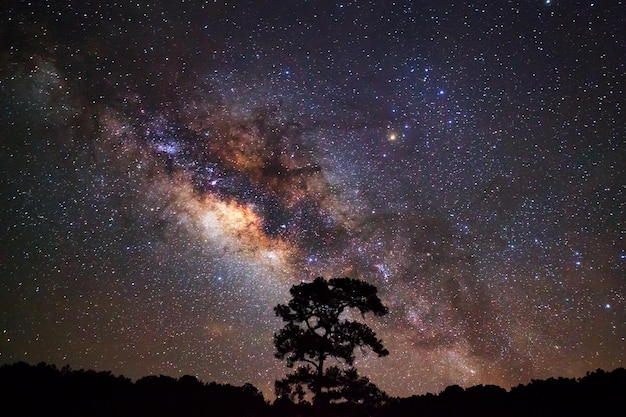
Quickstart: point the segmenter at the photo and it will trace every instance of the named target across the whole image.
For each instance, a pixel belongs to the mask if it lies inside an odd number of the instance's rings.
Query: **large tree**
[[[287,304],[280,304],[275,307],[275,312],[285,323],[284,327],[274,335],[275,355],[278,359],[285,360],[291,369],[297,362],[301,364],[295,371],[284,379],[276,382],[277,395],[302,400],[308,391],[314,394],[314,405],[333,400],[355,401],[349,394],[360,390],[374,396],[383,395],[367,378],[359,377],[352,366],[355,359],[355,351],[358,347],[362,351],[369,349],[379,356],[385,356],[389,353],[372,329],[365,324],[348,318],[349,314],[342,314],[347,309],[358,310],[362,317],[371,312],[377,316],[384,316],[388,311],[378,296],[376,287],[363,281],[349,278],[334,278],[327,280],[320,276],[312,282],[295,285],[290,289],[291,299]]]

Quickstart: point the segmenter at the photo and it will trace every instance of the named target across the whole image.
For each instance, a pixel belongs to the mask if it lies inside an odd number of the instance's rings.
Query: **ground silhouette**
[[[269,403],[255,387],[248,383],[240,387],[225,384],[205,383],[189,375],[177,378],[161,375],[144,377],[134,382],[123,376],[116,376],[107,371],[73,370],[68,366],[59,369],[54,365],[43,363],[32,365],[22,362],[0,366],[0,415],[7,417],[24,417],[48,415],[109,417],[165,416],[248,417],[281,417],[312,416],[314,411],[311,405],[294,403],[285,398]],[[327,416],[376,416],[380,417],[427,416],[564,416],[621,415],[626,409],[626,369],[618,368],[609,372],[599,369],[580,378],[551,378],[518,385],[508,390],[492,385],[480,385],[468,388],[452,385],[437,395],[430,394],[400,398],[390,398],[384,406],[372,409],[360,404],[335,404],[327,410]]]
[[[35,365],[19,362],[0,367],[0,415],[7,417],[56,415],[69,416],[133,416],[167,417],[178,416],[269,416],[269,405],[258,390],[249,383],[239,387],[226,384],[204,383],[192,376],[187,375],[177,379],[163,375],[143,377],[135,382],[122,376],[115,376],[108,372],[97,372],[89,370],[72,370],[67,366],[61,369],[45,363]]]

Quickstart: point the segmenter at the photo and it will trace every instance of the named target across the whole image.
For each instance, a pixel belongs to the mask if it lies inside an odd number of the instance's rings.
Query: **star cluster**
[[[586,371],[624,366],[626,338],[625,149],[626,8],[623,2],[543,1],[474,2],[408,1],[292,1],[279,7],[268,1],[75,2],[69,1],[11,2],[0,12],[1,241],[0,262],[0,363],[22,360],[105,370],[135,378],[150,374],[195,375],[202,380],[235,384],[252,383],[272,399],[273,382],[287,371],[273,356],[272,334],[281,326],[272,306],[287,301],[291,285],[320,275],[361,278],[377,286],[391,314],[368,321],[391,352],[387,358],[360,357],[355,364],[382,389],[397,397],[440,391],[448,385],[496,384],[506,388],[538,378],[583,376]]]

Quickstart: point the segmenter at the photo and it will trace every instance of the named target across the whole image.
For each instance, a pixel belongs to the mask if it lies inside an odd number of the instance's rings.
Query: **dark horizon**
[[[237,385],[216,381],[205,381],[195,375],[186,374],[177,376],[169,375],[161,373],[148,375],[144,375],[138,378],[130,378],[122,374],[115,374],[106,369],[74,369],[69,363],[62,366],[46,362],[30,363],[22,361],[11,363],[7,363],[0,365],[0,370],[14,368],[19,370],[43,368],[62,374],[81,374],[83,373],[105,375],[109,376],[113,379],[125,380],[133,384],[135,384],[143,379],[163,378],[168,380],[177,381],[193,378],[203,385],[229,386],[235,388],[242,388],[246,386],[253,387],[261,395],[264,400],[270,404],[277,400],[276,395],[272,398],[268,398],[260,389],[249,382]],[[513,390],[529,386],[536,383],[544,383],[547,381],[569,381],[580,382],[581,380],[599,375],[612,374],[618,375],[622,378],[624,383],[626,383],[626,368],[619,367],[611,370],[599,369],[589,370],[583,375],[576,377],[567,377],[556,375],[541,379],[534,379],[507,388],[491,384],[479,384],[468,386],[463,386],[456,384],[452,384],[447,386],[439,392],[433,392],[417,393],[402,397],[390,396],[389,399],[408,399],[412,397],[425,397],[440,396],[446,392],[454,391],[458,389],[465,391],[471,390],[478,387],[495,387],[509,393]],[[0,375],[6,376],[1,371]]]
[[[67,367],[59,369],[44,362],[33,366],[20,362],[10,365],[0,366],[0,388],[4,395],[0,410],[7,417],[62,413],[67,416],[91,414],[106,417],[148,415],[155,417],[173,415],[198,416],[283,416],[287,417],[319,415],[322,410],[325,416],[426,416],[485,416],[570,415],[597,415],[621,409],[623,405],[623,393],[626,386],[626,369],[618,368],[612,371],[597,370],[578,379],[552,378],[545,380],[533,380],[530,384],[514,387],[509,391],[493,385],[479,385],[464,389],[456,385],[448,387],[441,393],[399,398],[388,398],[377,405],[362,403],[342,403],[328,404],[317,410],[309,404],[296,404],[284,398],[272,402],[264,399],[256,387],[249,384],[238,387],[226,384],[207,383],[188,375],[176,379],[164,376],[147,376],[136,381],[113,375],[109,372],[98,372],[91,370],[73,370]]]

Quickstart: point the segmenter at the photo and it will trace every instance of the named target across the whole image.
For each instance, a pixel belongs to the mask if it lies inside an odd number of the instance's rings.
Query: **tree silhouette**
[[[342,369],[337,366],[343,364],[352,367],[357,347],[363,352],[369,348],[380,357],[389,353],[372,329],[365,324],[348,319],[348,315],[342,314],[347,309],[357,309],[363,318],[368,311],[377,316],[384,316],[388,311],[377,295],[377,288],[363,281],[349,278],[334,278],[327,280],[319,276],[313,282],[296,285],[290,289],[291,299],[288,304],[280,304],[275,307],[275,312],[285,323],[284,327],[274,335],[275,355],[278,359],[285,360],[291,369],[296,363],[304,363],[285,378],[276,382],[276,393],[278,397],[286,397],[303,401],[308,392],[313,393],[313,401],[315,405],[336,401],[362,402],[364,398],[358,399],[359,394],[376,398],[383,398],[384,394],[365,378],[358,376],[354,368]],[[333,366],[325,367],[329,361]]]

